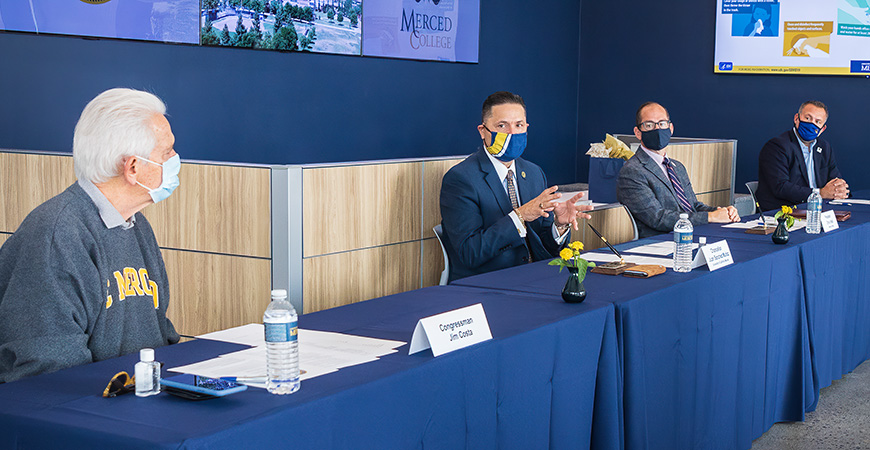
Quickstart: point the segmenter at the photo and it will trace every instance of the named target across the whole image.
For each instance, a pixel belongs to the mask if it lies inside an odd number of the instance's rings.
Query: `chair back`
[[[439,224],[435,226],[434,225],[433,229],[441,247],[443,255],[444,263],[444,269],[441,274],[439,285],[446,285],[448,281],[449,277],[449,261],[448,254],[444,245],[442,236],[443,232],[442,226],[443,225]]]
[[[638,239],[638,230],[637,225],[634,218],[627,206],[623,205],[623,207],[630,220],[632,226],[633,232],[633,236],[631,240],[633,241]]]
[[[745,183],[745,185],[749,191],[752,198],[753,204],[753,210],[755,213],[759,213],[757,204],[756,193],[758,185],[758,181],[750,181]]]

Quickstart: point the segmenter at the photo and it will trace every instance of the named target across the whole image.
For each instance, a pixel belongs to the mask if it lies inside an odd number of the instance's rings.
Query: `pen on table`
[[[587,224],[592,230],[609,248],[616,256],[620,258],[620,261],[623,261],[623,258],[619,252],[608,242],[606,238],[597,231],[592,225],[587,222]]]
[[[755,204],[759,211],[760,215],[760,219],[762,223],[764,229],[766,230],[767,227],[765,217],[764,219],[763,211],[761,208],[759,203],[757,201]]]
[[[267,380],[266,377],[221,377],[220,380],[241,383],[266,383]]]

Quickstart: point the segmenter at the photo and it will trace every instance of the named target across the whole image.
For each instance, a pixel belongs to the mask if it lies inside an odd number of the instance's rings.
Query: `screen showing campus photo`
[[[478,63],[480,12],[479,0],[367,0],[364,4],[363,55],[411,59]]]
[[[361,55],[361,36],[362,2],[358,0],[344,0],[334,1],[312,0],[297,1],[285,0],[202,0],[201,29],[201,45],[257,48],[284,51],[304,51],[352,55]]]
[[[199,44],[199,0],[0,0],[0,30],[141,40],[178,43]]]
[[[717,0],[717,14],[715,64],[714,71],[720,73],[860,75],[870,76],[870,0]]]

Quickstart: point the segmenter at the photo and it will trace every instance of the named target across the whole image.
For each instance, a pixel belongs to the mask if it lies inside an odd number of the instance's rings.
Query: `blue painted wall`
[[[865,175],[870,162],[865,136],[870,118],[870,80],[860,77],[754,75],[721,75],[713,73],[714,53],[715,1],[677,0],[666,4],[633,0],[583,2],[581,31],[579,148],[584,153],[590,142],[603,140],[605,132],[632,133],[636,108],[645,101],[653,100],[664,104],[670,111],[677,135],[695,137],[738,138],[737,192],[746,192],[743,182],[757,179],[757,160],[759,151],[768,139],[787,130],[800,103],[806,99],[820,99],[830,107],[831,115],[824,137],[832,143],[844,177],[854,189],[870,189],[870,179]],[[581,177],[588,172],[588,157],[580,156],[577,172]]]
[[[74,125],[84,105],[100,91],[120,85],[152,91],[166,101],[181,158],[266,163],[302,163],[468,154],[480,144],[476,130],[482,101],[495,90],[510,90],[525,96],[531,133],[527,158],[540,164],[554,183],[576,182],[579,29],[580,1],[558,0],[543,8],[524,0],[481,0],[480,64],[455,64],[313,54],[285,54],[272,52],[6,33],[0,35],[0,148],[70,151]]]

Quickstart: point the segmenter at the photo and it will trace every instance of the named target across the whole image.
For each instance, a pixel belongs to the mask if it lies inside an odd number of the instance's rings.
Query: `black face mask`
[[[643,144],[647,149],[655,151],[661,150],[668,146],[671,136],[671,130],[668,128],[664,129],[656,129],[648,131],[641,131],[641,139]]]

